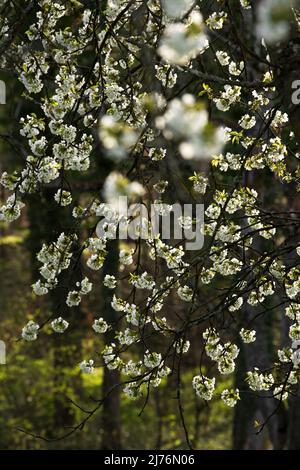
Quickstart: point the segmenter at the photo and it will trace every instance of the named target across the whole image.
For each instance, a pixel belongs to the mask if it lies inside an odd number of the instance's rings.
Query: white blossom
[[[294,0],[262,0],[259,4],[257,9],[258,21],[256,27],[256,33],[259,38],[263,38],[268,43],[272,44],[278,41],[285,39],[289,31],[289,23],[287,17],[291,15],[291,9],[294,3]]]
[[[193,387],[197,395],[205,400],[209,401],[212,399],[215,388],[215,378],[211,378],[211,379],[205,376],[203,376],[197,375],[199,376],[194,376],[192,382]]]
[[[240,335],[244,343],[251,343],[255,341],[256,337],[256,331],[254,330],[247,330],[243,328],[240,331]]]
[[[229,407],[234,407],[237,403],[238,400],[240,400],[239,389],[231,390],[226,389],[222,391],[221,396],[222,399],[225,404]]]
[[[100,319],[95,319],[93,324],[92,326],[93,330],[97,333],[105,333],[108,329],[109,328],[107,322],[102,318],[98,318]]]
[[[173,18],[177,18],[182,16],[190,9],[194,2],[194,0],[162,0],[162,6],[164,11],[169,17]]]
[[[103,284],[110,289],[114,289],[116,286],[117,282],[115,276],[107,274],[104,279]]]
[[[204,29],[203,19],[201,13],[197,11],[193,11],[185,23],[170,23],[165,29],[158,52],[167,63],[179,65],[186,65],[191,59],[204,52],[208,45],[208,41]]]

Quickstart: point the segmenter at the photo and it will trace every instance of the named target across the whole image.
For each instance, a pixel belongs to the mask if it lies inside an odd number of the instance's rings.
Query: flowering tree
[[[41,275],[32,286],[35,296],[46,296],[58,289],[63,277],[69,292],[59,301],[73,310],[94,289],[90,272],[105,269],[103,283],[107,292],[111,292],[110,307],[115,314],[108,319],[96,316],[92,328],[96,334],[109,334],[110,339],[100,356],[97,350],[92,358],[83,358],[79,368],[90,375],[96,366],[118,371],[120,379],[72,431],[81,427],[101,407],[116,385],[132,399],[144,396],[146,401],[152,389],[176,375],[178,410],[190,445],[182,403],[181,370],[191,346],[200,349],[199,369],[190,385],[201,400],[212,400],[219,376],[234,374],[241,347],[247,352],[247,372],[242,388],[223,389],[221,399],[231,408],[249,392],[259,396],[263,403],[262,421],[256,424],[259,433],[285,400],[296,394],[300,376],[299,231],[299,209],[296,197],[300,187],[298,106],[299,24],[296,2],[283,0],[239,1],[148,0],[64,1],[10,2],[2,0],[0,29],[1,69],[22,83],[22,99],[30,111],[14,124],[12,134],[1,136],[12,143],[18,142],[24,155],[23,166],[2,174],[1,183],[9,194],[0,209],[0,220],[10,223],[18,219],[31,194],[49,189],[57,206],[56,216],[60,220],[68,210],[74,222],[37,252]],[[205,221],[200,226],[195,211],[176,217],[183,232],[194,227],[194,236],[204,235],[204,244],[191,250],[191,239],[166,237],[140,209],[154,207],[157,217],[169,221],[174,203],[198,205],[205,204]],[[61,317],[59,305],[50,318],[37,318],[24,326],[21,336],[26,341],[42,340],[43,329],[49,322],[54,333],[68,335],[69,323],[77,324],[76,316]],[[278,317],[277,351],[272,363],[265,358],[263,322],[272,314]],[[137,205],[125,216],[118,204],[120,196]],[[85,181],[96,180],[95,185],[80,193],[77,183],[80,173]],[[288,338],[281,339],[280,316],[288,320]],[[117,250],[116,270],[107,261],[113,250]],[[120,237],[123,228],[131,230],[131,238]],[[76,268],[81,261],[84,266],[78,280]],[[139,210],[139,224],[133,223]]]

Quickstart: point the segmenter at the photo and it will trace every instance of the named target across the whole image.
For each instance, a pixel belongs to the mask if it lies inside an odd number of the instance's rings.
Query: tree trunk
[[[105,366],[102,387],[102,393],[105,398],[102,410],[102,450],[114,450],[121,449],[121,420],[120,397],[120,389],[118,385],[120,382],[120,373],[114,370],[110,370]],[[107,248],[108,252],[103,268],[103,279],[106,274],[116,275],[118,271],[118,240],[109,241]],[[111,306],[111,292],[102,283],[103,301],[103,318],[110,324],[114,324],[118,318],[118,314]],[[105,344],[109,344],[114,341],[115,332],[113,328],[104,334],[105,340]]]

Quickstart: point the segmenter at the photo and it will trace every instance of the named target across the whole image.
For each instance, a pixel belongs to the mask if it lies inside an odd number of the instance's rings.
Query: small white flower
[[[132,400],[134,400],[139,398],[142,396],[142,392],[141,388],[138,384],[134,383],[129,383],[123,388],[123,392]]]
[[[241,6],[245,9],[249,9],[251,8],[251,4],[250,4],[249,0],[240,0],[240,2]]]
[[[180,339],[180,340],[176,342],[176,352],[179,354],[183,353],[184,354],[188,352],[190,347],[190,341],[188,340],[183,341],[183,339]]]
[[[189,9],[193,4],[194,0],[162,0],[162,7],[165,13],[171,18],[179,18],[183,16]]]
[[[85,295],[89,293],[92,289],[92,284],[86,276],[80,283],[78,281],[77,285],[80,289],[80,293],[81,295]]]
[[[221,397],[224,403],[229,407],[234,407],[237,403],[238,400],[240,400],[239,390],[238,389],[232,390],[225,389],[221,394]]]
[[[300,323],[297,322],[290,326],[289,330],[289,334],[290,338],[294,341],[299,341],[300,339]]]
[[[242,297],[238,297],[235,301],[235,302],[231,304],[228,308],[229,311],[232,312],[239,310],[243,304],[243,299]]]
[[[193,221],[192,217],[188,216],[180,216],[178,219],[179,224],[184,230],[188,230],[192,228],[193,222]]]
[[[207,26],[211,29],[216,29],[218,30],[223,28],[223,26],[224,22],[227,17],[227,13],[226,13],[223,11],[219,12],[215,12],[210,15],[206,21]]]
[[[55,200],[59,205],[64,206],[70,205],[72,201],[72,197],[70,192],[68,191],[59,189],[56,193],[54,197]]]
[[[288,36],[289,30],[289,18],[292,19],[292,6],[295,2],[292,0],[261,0],[257,6],[257,16],[256,33],[258,38],[263,38],[268,43],[272,44],[283,40]]]
[[[205,376],[203,376],[197,375],[199,376],[194,376],[192,382],[193,387],[197,395],[205,400],[209,401],[212,399],[215,388],[215,378],[211,379]]]
[[[112,300],[111,305],[114,310],[119,312],[124,311],[126,304],[124,300],[116,297],[116,295],[114,295]]]
[[[274,378],[271,374],[267,374],[259,373],[259,371],[256,367],[253,372],[247,372],[247,379],[246,379],[249,385],[250,389],[255,390],[253,391],[269,390],[272,386],[274,383]]]
[[[189,180],[192,181],[194,191],[201,194],[205,194],[207,187],[209,182],[207,177],[206,177],[200,173],[196,173],[196,171],[193,176],[189,177]]]
[[[94,370],[93,363],[94,365],[94,360],[90,359],[91,360],[85,360],[80,363],[80,369],[83,373],[92,374]]]
[[[117,280],[116,280],[115,276],[106,274],[103,281],[104,286],[105,286],[110,289],[114,289],[115,288],[117,284]]]
[[[212,127],[209,123],[209,118],[208,113],[201,103],[198,103],[193,95],[189,94],[185,94],[180,98],[175,98],[169,104],[164,114],[156,118],[156,124],[157,128],[162,130],[164,137],[169,140],[177,140],[179,144],[179,150],[183,158],[188,159],[210,159],[215,154],[222,150],[225,142],[225,135],[223,127]]]
[[[39,296],[44,295],[48,293],[48,289],[45,284],[43,284],[39,279],[37,282],[32,285],[33,291],[35,294]]]
[[[203,19],[201,13],[197,11],[193,11],[190,15],[186,23],[170,23],[165,29],[158,51],[163,59],[170,64],[179,65],[187,65],[191,59],[204,52],[204,51],[208,46],[208,41],[204,29]]]
[[[127,265],[129,265],[133,263],[133,256],[134,250],[133,249],[129,251],[122,249],[121,251],[120,249],[119,256],[120,264]]]
[[[69,307],[77,306],[80,304],[81,300],[81,296],[79,292],[75,291],[70,291],[68,294],[67,298],[66,303]]]
[[[101,118],[100,124],[99,135],[101,141],[103,145],[107,151],[108,156],[120,160],[125,158],[130,150],[136,143],[139,136],[137,131],[124,122],[118,120],[116,116],[110,115],[106,115]]]
[[[283,401],[287,399],[289,395],[287,390],[285,389],[286,385],[282,384],[277,387],[274,388],[274,390],[273,394],[274,398],[278,399]]]
[[[251,115],[247,114],[240,119],[238,123],[242,128],[247,130],[252,128],[255,126],[256,122],[256,120],[254,116],[249,116]]]

